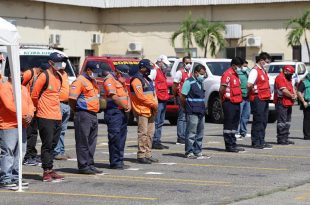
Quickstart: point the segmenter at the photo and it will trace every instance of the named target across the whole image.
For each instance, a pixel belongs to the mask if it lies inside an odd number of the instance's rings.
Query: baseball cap
[[[295,72],[295,70],[293,66],[289,65],[285,65],[283,68],[283,70],[289,72],[287,73],[294,74]]]
[[[50,54],[49,57],[50,60],[56,63],[57,62],[65,62],[68,58],[62,54],[57,52],[54,52]]]
[[[143,68],[144,67],[150,69],[150,70],[154,68],[153,67],[149,59],[142,59],[139,63],[138,65],[139,69]]]
[[[100,71],[100,62],[90,61],[88,63],[87,61],[86,68],[92,69],[91,70],[95,73],[99,73]]]
[[[161,61],[165,63],[166,65],[170,65],[171,64],[168,59],[166,55],[160,55],[157,59],[157,61]]]

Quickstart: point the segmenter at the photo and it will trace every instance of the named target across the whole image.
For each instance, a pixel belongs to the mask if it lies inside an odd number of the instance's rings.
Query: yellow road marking
[[[306,194],[299,196],[294,199],[298,200],[303,201],[307,199],[310,199],[310,194]]]
[[[22,194],[26,194],[45,195],[50,195],[69,196],[76,196],[87,197],[104,198],[123,199],[142,200],[150,200],[148,201],[158,200],[158,198],[141,197],[135,196],[130,196],[112,195],[104,195],[92,194],[74,193],[68,193],[50,192],[37,192],[33,191],[17,192],[8,191],[4,190],[0,190],[0,192],[7,193]]]

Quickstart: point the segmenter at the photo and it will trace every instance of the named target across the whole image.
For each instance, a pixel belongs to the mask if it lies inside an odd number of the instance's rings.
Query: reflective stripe
[[[68,96],[74,97],[78,97],[79,95],[78,94],[70,93],[70,95]]]
[[[95,96],[85,99],[86,103],[87,102],[99,99],[98,96]]]
[[[76,79],[82,83],[84,87],[87,87],[88,86],[86,82],[82,79],[81,78],[82,77],[80,77]]]
[[[186,98],[187,101],[194,102],[204,102],[204,99],[194,98]]]
[[[118,97],[119,100],[128,100],[128,97],[126,96],[121,96],[123,97]],[[108,101],[112,101],[114,100],[110,97],[108,97],[107,99]]]
[[[147,91],[143,92],[143,94],[154,94],[154,92],[152,91]],[[135,95],[135,92],[131,92],[132,95]]]
[[[285,127],[286,125],[286,123],[277,123],[277,126],[281,127]]]

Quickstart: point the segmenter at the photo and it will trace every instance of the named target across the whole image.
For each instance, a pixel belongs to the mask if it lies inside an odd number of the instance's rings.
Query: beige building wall
[[[0,16],[9,19],[14,19],[21,36],[21,43],[49,44],[49,38],[51,34],[61,34],[61,43],[59,47],[64,49],[65,53],[72,57],[81,57],[80,65],[82,64],[85,56],[85,49],[96,49],[96,55],[111,54],[128,54],[129,43],[141,43],[142,47],[141,55],[154,61],[159,54],[165,54],[171,56],[176,56],[175,49],[172,47],[170,39],[172,33],[178,29],[181,21],[191,12],[193,20],[202,17],[212,21],[220,21],[226,24],[242,24],[242,37],[252,36],[261,37],[262,43],[261,47],[246,47],[246,57],[252,64],[258,52],[265,51],[274,54],[282,54],[284,60],[292,60],[292,48],[287,46],[286,37],[288,31],[285,30],[287,21],[291,18],[301,16],[305,9],[310,7],[310,2],[238,5],[176,7],[129,8],[115,9],[103,9],[36,2],[31,1],[5,0],[0,0]],[[237,40],[231,40],[227,41],[227,47],[245,46],[244,38]],[[93,33],[101,34],[102,42],[100,45],[92,45],[91,40]],[[198,48],[194,43],[193,47],[197,49],[197,56],[203,56],[203,50]],[[177,49],[182,47],[180,38],[175,41]],[[225,52],[219,52],[217,57],[225,57]]]

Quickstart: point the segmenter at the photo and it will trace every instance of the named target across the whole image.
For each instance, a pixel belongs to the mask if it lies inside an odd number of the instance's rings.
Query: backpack
[[[49,83],[49,75],[47,71],[45,70],[39,74],[38,77],[43,73],[45,74],[46,78],[45,84],[44,85],[40,92],[39,96],[38,98],[42,97],[41,96],[48,87]],[[63,82],[61,74],[58,72],[56,72],[59,77],[60,80],[61,86]],[[61,88],[61,87],[60,85],[60,87],[59,92]]]

